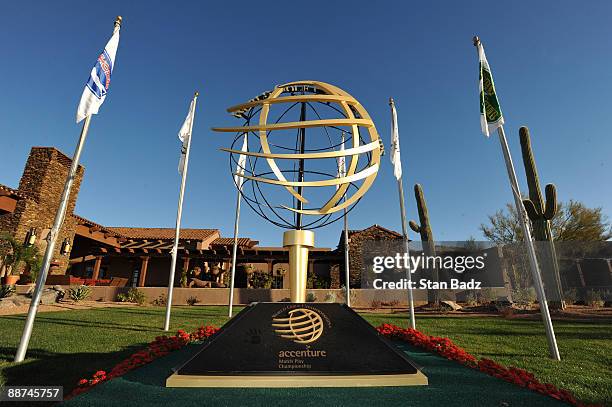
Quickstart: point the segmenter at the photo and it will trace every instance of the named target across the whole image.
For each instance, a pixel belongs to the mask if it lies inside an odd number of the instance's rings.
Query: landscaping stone
[[[462,306],[461,306],[454,301],[444,300],[445,301],[441,301],[441,304],[452,309],[454,311],[461,310],[462,308]]]
[[[50,305],[56,303],[58,295],[58,291],[57,291],[53,289],[46,289],[42,291],[41,300],[41,304],[46,305]]]
[[[16,307],[16,305],[12,300],[11,298],[5,298],[0,300],[0,309],[7,308],[11,308]]]

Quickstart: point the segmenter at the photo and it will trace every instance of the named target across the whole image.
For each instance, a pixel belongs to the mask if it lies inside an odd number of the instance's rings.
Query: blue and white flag
[[[99,56],[95,65],[91,71],[90,76],[85,86],[77,111],[76,119],[77,123],[81,121],[88,116],[93,114],[97,114],[100,107],[104,101],[110,85],[111,76],[115,63],[115,58],[119,42],[119,36],[120,26],[116,25],[114,32],[103,51]]]

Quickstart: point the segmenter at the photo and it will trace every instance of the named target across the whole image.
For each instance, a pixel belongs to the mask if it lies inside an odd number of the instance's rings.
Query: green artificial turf
[[[511,407],[560,407],[565,404],[551,398],[500,380],[419,349],[403,344],[398,344],[414,362],[421,366],[429,381],[428,386],[349,388],[290,388],[282,389],[264,388],[260,389],[178,388],[165,388],[165,380],[171,373],[173,367],[179,366],[191,357],[200,347],[193,345],[131,372],[120,378],[103,384],[64,404],[70,407],[120,407],[128,405],[144,405],[154,407],[164,407],[178,403],[182,406],[294,406],[309,407],[336,406],[433,407],[447,406]]]
[[[26,361],[20,365],[12,362],[24,323],[25,315],[0,316],[0,377],[6,385],[63,385],[68,392],[80,378],[91,376],[96,370],[110,370],[114,365],[162,334],[164,307],[133,307],[129,308],[103,308],[45,313],[38,314]],[[547,358],[546,340],[541,322],[516,319],[505,319],[496,317],[466,318],[417,316],[417,328],[430,335],[446,336],[477,357],[487,357],[503,364],[517,366],[533,372],[541,380],[569,390],[584,402],[612,404],[612,325],[609,321],[589,322],[555,321],[555,325],[562,361],[555,362]],[[221,326],[226,320],[227,307],[202,306],[188,307],[174,307],[171,332],[181,328],[191,331],[203,324]],[[386,322],[406,327],[406,314],[367,314],[361,314],[374,325]]]

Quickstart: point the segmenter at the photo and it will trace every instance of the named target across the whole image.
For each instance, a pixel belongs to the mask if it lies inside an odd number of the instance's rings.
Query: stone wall
[[[349,259],[350,281],[350,287],[354,287],[359,288],[361,285],[361,274],[363,270],[363,256],[362,249],[364,242],[368,241],[387,240],[393,240],[402,239],[402,237],[396,233],[375,225],[364,230],[351,232],[349,235]],[[344,261],[341,266],[340,276],[340,280],[343,284],[345,274]],[[343,242],[340,246],[340,250],[344,250]]]
[[[46,237],[53,224],[56,212],[59,206],[65,182],[72,160],[54,147],[33,147],[28,158],[19,186],[19,192],[27,197],[19,200],[13,213],[7,214],[0,217],[0,230],[13,234],[18,241],[25,241],[28,231],[32,228],[37,228],[37,238],[36,243],[42,255],[46,248]],[[64,223],[58,237],[52,261],[51,274],[64,274],[68,264],[69,256],[60,254],[62,243],[67,237],[73,243],[77,221],[72,217],[85,168],[80,165],[73,185]]]
[[[351,306],[357,308],[377,308],[381,306],[406,308],[408,304],[406,290],[391,290],[351,289]],[[225,288],[185,288],[175,287],[173,294],[173,305],[187,305],[187,299],[192,296],[198,299],[198,305],[228,305],[229,289]],[[234,288],[234,305],[244,305],[254,302],[277,302],[286,301],[290,296],[290,289],[258,289]],[[130,288],[126,287],[94,286],[89,300],[98,301],[116,301],[117,293],[126,293]],[[315,302],[334,302],[343,303],[345,296],[344,290],[336,289],[309,289],[306,294],[311,294]],[[137,289],[145,294],[147,303],[150,303],[161,296],[167,298],[167,287],[140,287]],[[415,307],[427,304],[427,290],[413,290]],[[454,301],[465,301],[467,291],[457,290],[449,290],[444,296]],[[498,300],[506,300],[508,295],[506,288],[502,287],[492,287],[492,294],[496,296]],[[25,293],[29,287],[21,285],[17,287],[17,293]],[[66,290],[71,286],[61,286]]]

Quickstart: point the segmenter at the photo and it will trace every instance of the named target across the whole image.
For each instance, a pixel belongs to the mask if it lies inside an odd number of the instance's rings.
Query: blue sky
[[[218,148],[230,145],[229,135],[211,132],[210,127],[238,125],[224,110],[278,84],[301,79],[313,79],[335,84],[355,96],[368,110],[388,147],[390,131],[388,97],[397,101],[409,219],[417,216],[411,187],[416,181],[424,186],[435,237],[439,240],[461,240],[472,236],[482,238],[477,226],[512,198],[497,137],[487,140],[480,134],[477,89],[477,55],[470,38],[476,33],[483,39],[506,119],[506,130],[522,188],[526,191],[517,128],[529,125],[541,181],[556,183],[560,200],[576,199],[611,214],[612,92],[612,3],[604,1],[574,2],[567,1],[490,3],[476,2],[376,2],[366,1],[252,2],[68,2],[1,2],[0,49],[0,183],[16,187],[31,145],[55,146],[71,156],[81,127],[74,122],[76,107],[89,72],[111,32],[115,15],[124,16],[121,41],[108,98],[92,123],[82,160],[87,170],[77,205],[77,214],[108,226],[173,227],[180,179],[176,170],[180,145],[176,137],[194,90],[200,93],[184,210],[184,227],[219,228],[226,237],[232,234],[235,193],[224,154]],[[348,218],[351,229],[377,224],[401,230],[396,185],[388,154],[375,185]],[[240,234],[260,240],[262,245],[280,245],[283,231],[266,223],[245,207]],[[336,246],[341,225],[337,223],[317,232],[318,246]]]

